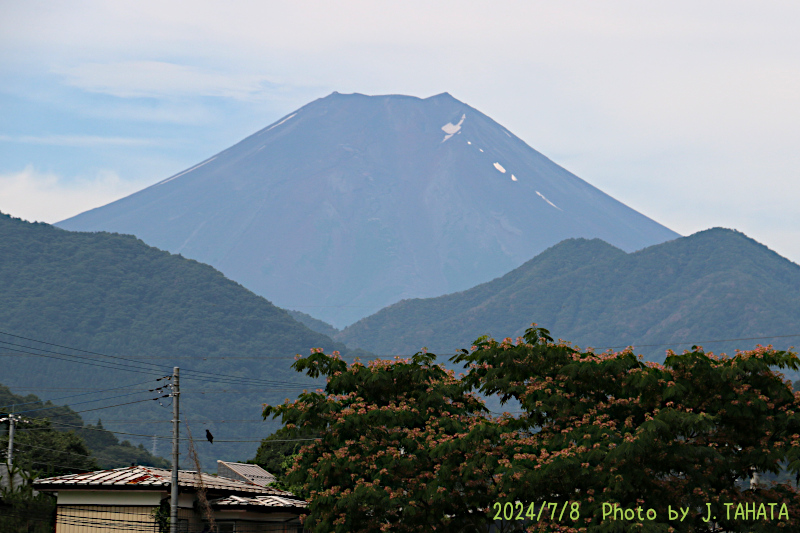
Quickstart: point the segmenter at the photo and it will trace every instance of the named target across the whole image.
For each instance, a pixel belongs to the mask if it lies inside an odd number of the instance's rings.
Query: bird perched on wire
[[[213,438],[214,438],[211,432],[207,429],[206,430],[206,437],[208,441],[212,444],[213,444]]]

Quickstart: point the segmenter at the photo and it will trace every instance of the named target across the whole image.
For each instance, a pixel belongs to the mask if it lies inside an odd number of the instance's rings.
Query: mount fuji
[[[132,195],[58,223],[65,230],[131,233],[150,245],[212,265],[232,279],[283,308],[299,310],[341,328],[402,299],[430,297],[463,290],[505,274],[555,244],[569,238],[598,238],[628,252],[677,238],[678,234],[618,201],[554,163],[486,115],[445,93],[423,99],[398,95],[374,96],[335,93],[310,103],[220,153]]]

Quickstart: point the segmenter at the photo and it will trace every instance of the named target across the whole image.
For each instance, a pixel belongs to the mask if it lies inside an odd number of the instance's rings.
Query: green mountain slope
[[[471,289],[437,298],[406,300],[389,307],[343,330],[336,339],[381,354],[409,354],[425,347],[434,352],[444,354],[468,346],[479,334],[490,334],[496,338],[520,336],[531,322],[536,322],[554,334],[579,345],[600,348],[631,345],[652,360],[663,360],[667,346],[645,346],[666,343],[679,350],[701,341],[800,333],[800,267],[737,231],[715,228],[628,254],[600,240],[571,239],[558,244],[504,276]],[[703,347],[717,352],[752,347],[758,340],[707,344]],[[772,339],[775,346],[787,346],[800,338]]]
[[[242,460],[252,456],[259,442],[221,442],[225,440],[258,440],[276,428],[271,422],[259,422],[262,402],[281,402],[316,384],[289,368],[296,353],[307,354],[312,347],[345,350],[343,346],[297,322],[288,313],[231,281],[209,266],[147,246],[135,237],[115,234],[67,232],[42,223],[32,224],[0,214],[0,333],[0,359],[3,365],[2,381],[49,398],[57,394],[46,391],[61,387],[100,389],[133,384],[124,390],[86,397],[107,399],[86,405],[85,410],[158,396],[168,391],[146,392],[161,383],[153,380],[170,373],[173,366],[182,367],[181,408],[199,442],[198,451],[205,465],[215,465],[216,459]],[[91,413],[104,419],[107,428],[143,435],[169,436],[171,413],[168,398],[159,402],[149,401]],[[33,342],[22,337],[87,350],[93,354]],[[204,441],[205,429],[210,429],[217,439],[213,445]],[[169,441],[157,440],[161,454],[168,455]],[[132,358],[133,362],[95,355],[104,354]],[[112,398],[139,389],[142,395]],[[149,447],[153,437],[138,438]]]

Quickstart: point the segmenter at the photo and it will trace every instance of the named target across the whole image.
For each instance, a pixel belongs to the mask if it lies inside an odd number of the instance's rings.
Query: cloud
[[[18,136],[0,135],[0,142],[13,142],[29,144],[77,147],[118,146],[148,146],[155,145],[157,141],[150,139],[115,137],[109,137],[86,135],[66,135]]]
[[[123,181],[114,171],[100,170],[94,176],[69,180],[56,174],[39,172],[29,165],[19,172],[0,174],[0,212],[31,221],[54,223],[93,208],[101,206],[132,193],[141,188],[142,184]]]
[[[40,137],[18,138],[17,154],[34,145],[122,144],[108,153],[106,166],[136,173],[135,165],[159,155],[156,149],[124,151],[124,139],[139,134],[141,122],[154,122],[159,138],[174,135],[173,147],[184,169],[311,100],[332,91],[427,96],[446,91],[492,117],[540,151],[618,199],[684,234],[722,223],[762,238],[775,234],[774,248],[800,262],[800,226],[793,214],[800,189],[796,169],[800,167],[800,66],[800,38],[796,28],[800,3],[783,1],[755,4],[745,1],[640,3],[632,0],[551,2],[513,0],[502,3],[411,0],[402,4],[356,0],[347,3],[153,0],[59,2],[7,2],[0,25],[0,72],[5,76],[0,106],[8,110],[3,133],[23,132]],[[85,129],[83,121],[55,131],[115,132],[118,141],[48,136],[55,120],[98,120],[108,121],[98,130]],[[16,170],[29,161],[58,168],[61,151],[39,149],[36,160],[27,154],[0,166],[0,173]],[[178,170],[151,172],[162,178]],[[766,211],[781,214],[780,219],[767,217]],[[190,155],[185,146],[201,146]]]
[[[262,76],[255,75],[233,74],[207,69],[167,62],[141,60],[103,63],[86,63],[73,67],[56,69],[55,73],[63,75],[69,85],[91,92],[108,94],[124,98],[150,97],[155,98],[190,96],[209,96],[231,98],[242,100],[250,100],[267,91],[276,89],[277,85]]]

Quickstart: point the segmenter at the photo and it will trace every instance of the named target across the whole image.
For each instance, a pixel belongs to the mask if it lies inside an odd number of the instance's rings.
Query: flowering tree
[[[751,488],[748,482],[755,472],[778,472],[783,463],[793,474],[800,471],[800,398],[772,367],[798,369],[797,355],[762,347],[730,357],[716,356],[698,347],[682,354],[669,353],[663,365],[643,362],[628,350],[617,353],[582,353],[563,342],[555,343],[547,331],[533,326],[522,339],[498,341],[482,338],[453,360],[471,366],[464,382],[486,394],[499,394],[503,400],[518,399],[525,413],[519,417],[504,416],[496,422],[502,429],[502,450],[496,471],[498,502],[507,502],[514,515],[526,519],[531,531],[800,531],[800,509],[797,492],[788,484]]]
[[[465,532],[485,530],[486,510],[494,498],[492,491],[492,470],[487,460],[495,443],[487,439],[476,440],[477,428],[490,423],[481,399],[466,391],[453,373],[435,364],[433,354],[419,353],[408,359],[376,360],[366,365],[357,362],[347,365],[336,352],[329,356],[315,348],[310,356],[296,360],[294,368],[312,377],[327,376],[325,391],[304,392],[296,401],[277,406],[265,406],[263,416],[280,416],[288,431],[300,436],[315,434],[320,438],[301,449],[286,477],[286,484],[303,487],[303,495],[311,500],[305,526],[314,532],[441,531]]]

